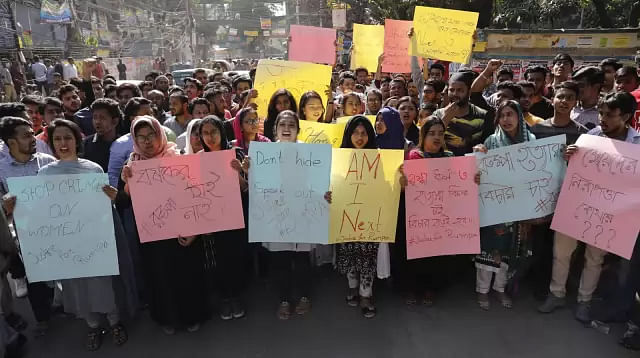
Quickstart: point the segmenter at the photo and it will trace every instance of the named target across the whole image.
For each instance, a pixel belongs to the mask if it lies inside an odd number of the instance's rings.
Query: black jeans
[[[293,292],[295,288],[300,297],[310,297],[311,277],[311,266],[309,252],[282,251],[270,252],[271,271],[278,291],[279,299],[283,302],[292,302]]]
[[[221,298],[225,300],[234,298],[238,299],[244,289],[247,278],[245,270],[247,258],[248,245],[246,229],[241,229],[214,233],[214,244],[217,282]]]

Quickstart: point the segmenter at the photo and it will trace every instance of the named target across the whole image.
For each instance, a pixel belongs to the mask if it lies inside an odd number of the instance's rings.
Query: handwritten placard
[[[409,185],[405,188],[406,202],[406,230],[407,258],[412,259],[444,255],[469,254],[480,254],[479,214],[478,209],[478,187],[475,183],[476,163],[473,157],[454,157],[413,160],[405,161],[404,170]]]
[[[117,251],[114,232],[111,201],[102,190],[103,185],[108,185],[107,174],[83,174],[53,175],[7,178],[10,193],[17,197],[14,218],[19,239],[21,252],[29,282],[47,281],[87,277],[119,275]]]
[[[142,243],[221,231],[244,228],[244,223],[237,172],[231,168],[230,163],[235,157],[234,149],[224,151],[212,152],[132,162],[133,176],[128,182],[130,189],[139,236]]]
[[[478,169],[481,174],[481,183],[479,187],[480,213],[480,227],[515,221],[539,218],[551,215],[554,211],[566,169],[566,163],[563,157],[566,140],[565,135],[561,135],[490,150],[486,154],[476,153],[477,165]]]
[[[462,63],[466,63],[472,51],[473,35],[476,28],[479,13],[475,12],[416,6],[413,19],[414,35],[411,39],[410,55]]]
[[[296,61],[309,62],[323,64],[334,65],[336,61],[336,30],[331,28],[327,28],[298,25],[290,25],[290,38],[288,55],[290,61]]]
[[[412,21],[385,19],[384,50],[384,60],[382,63],[382,71],[392,73],[411,73],[411,57],[408,55],[410,43],[411,42],[408,34],[413,25]]]
[[[344,123],[340,124],[322,123],[300,120],[300,132],[297,139],[304,143],[313,144],[329,144],[335,148],[339,148],[342,143],[345,127]]]
[[[351,58],[351,70],[355,69],[359,67],[364,67],[370,72],[376,73],[377,69],[378,63],[378,58],[383,51],[384,47],[384,26],[380,25],[371,25],[353,24],[353,42]]]
[[[320,94],[322,98],[322,103],[326,108],[327,100],[326,92],[330,85],[332,73],[332,67],[324,65],[303,62],[275,60],[260,60],[257,67],[254,87],[259,94],[255,101],[258,106],[258,113],[261,118],[267,117],[267,111],[270,98],[275,91],[283,88],[289,90],[295,98],[296,103],[299,103],[301,95],[305,92],[313,90]]]
[[[404,151],[400,150],[351,149],[333,148],[331,177],[332,197],[333,201],[330,207],[330,243],[339,243],[356,241],[365,242],[395,242],[399,197],[401,189],[399,182],[400,174],[398,170],[404,159]]]
[[[630,260],[640,227],[638,216],[640,209],[640,169],[637,164],[640,159],[640,145],[628,143],[596,136],[582,135],[576,143],[579,149],[570,160],[569,165],[552,223],[551,228],[568,236]]]
[[[329,232],[329,207],[324,197],[329,188],[332,148],[326,144],[281,143],[266,143],[252,142],[249,154],[251,161],[249,180],[249,242],[307,243],[328,244]]]
[[[355,116],[344,116],[336,119],[336,123],[340,124],[344,124],[346,125],[350,119],[351,119]],[[363,117],[366,117],[371,123],[375,129],[376,115],[366,115]]]

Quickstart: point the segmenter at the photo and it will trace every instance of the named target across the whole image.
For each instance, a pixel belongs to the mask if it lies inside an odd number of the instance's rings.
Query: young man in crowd
[[[21,103],[25,104],[27,115],[30,119],[32,123],[32,127],[36,135],[43,131],[43,117],[41,113],[42,108],[43,110],[44,104],[41,96],[27,95],[22,98]]]
[[[206,70],[202,68],[199,68],[194,71],[192,76],[199,81],[203,85],[201,86],[206,86],[208,82],[208,76]]]
[[[530,113],[531,101],[534,95],[535,91],[535,85],[531,82],[525,81],[521,81],[517,83],[520,87],[522,92],[522,96],[520,97],[519,101],[523,114],[526,123],[531,127],[538,123],[545,121],[543,119]]]
[[[93,126],[95,133],[86,137],[83,142],[83,158],[87,159],[98,164],[103,168],[104,172],[108,172],[108,167],[111,144],[118,138],[117,128],[119,123],[122,119],[122,114],[119,108],[118,102],[110,99],[103,98],[95,100],[91,107]]]
[[[363,67],[357,67],[354,72],[356,79],[356,83],[365,86],[365,88],[369,86],[369,73],[367,69]]]
[[[18,97],[10,70],[9,69],[10,67],[9,60],[5,58],[1,59],[0,77],[0,81],[2,85],[2,89],[4,92],[4,97],[5,101],[12,102],[17,101]]]
[[[544,96],[546,76],[549,71],[546,67],[538,66],[528,67],[524,74],[525,80],[534,84],[534,93],[531,98],[530,113],[543,119],[547,119],[553,117],[554,113],[554,107],[551,101]]]
[[[42,141],[48,148],[48,136],[46,128],[56,119],[60,118],[64,118],[63,112],[63,106],[62,102],[58,98],[52,97],[45,97],[43,101],[44,104],[40,113],[41,113],[43,120],[43,127],[41,133],[36,136],[37,139]]]
[[[153,82],[147,81],[142,81],[138,86],[142,95],[142,97],[147,98],[148,98],[148,93],[152,90],[154,86]]]
[[[9,195],[9,190],[6,179],[13,177],[35,176],[40,168],[57,160],[53,156],[37,151],[37,142],[30,122],[23,117],[9,116],[3,116],[0,120],[0,136],[9,150],[9,154],[0,160],[0,197],[2,197],[2,209],[10,221],[17,201],[16,196]],[[53,290],[46,282],[27,283],[24,265],[16,250],[15,255],[11,258],[9,271],[16,282],[16,297],[24,297],[28,295],[31,306],[38,324],[36,334],[47,329],[47,323],[50,319]],[[10,302],[8,302],[9,312],[3,312],[9,324],[13,326],[14,324],[21,325],[22,319],[10,310]],[[7,302],[3,302],[3,308],[7,310]],[[3,301],[11,297],[4,295]],[[24,323],[23,329],[27,326]]]
[[[201,119],[205,117],[210,114],[210,110],[209,103],[205,98],[198,97],[189,102],[188,108],[188,112],[192,119]]]
[[[148,99],[152,102],[156,119],[162,124],[170,117],[170,113],[166,112],[164,108],[165,101],[165,97],[163,92],[154,89],[148,93]]]
[[[632,66],[624,66],[616,71],[615,82],[615,87],[617,92],[623,91],[628,92],[635,97],[640,109],[640,107],[640,78],[637,69]],[[640,130],[640,110],[637,108],[635,117],[631,121],[630,125],[637,130]]]
[[[608,58],[601,61],[599,65],[600,70],[604,73],[604,82],[602,88],[601,94],[604,95],[615,91],[615,75],[617,70],[622,67],[622,64],[618,62],[618,60],[614,58]]]
[[[240,100],[242,93],[252,88],[252,84],[251,80],[249,76],[243,75],[239,75],[234,78],[232,82],[233,90],[233,100],[234,104],[230,110],[232,117],[236,117],[235,116],[242,106],[242,104]]]
[[[445,124],[445,141],[447,149],[452,152],[457,156],[461,156],[472,152],[473,147],[478,144],[482,143],[487,136],[492,133],[490,122],[494,119],[489,117],[486,111],[469,102],[470,96],[470,88],[473,81],[473,74],[468,72],[459,72],[454,74],[450,77],[448,91],[448,97],[451,103],[444,108],[436,110],[433,115],[443,120]]]
[[[59,92],[58,98],[62,101],[63,105],[64,115],[65,119],[69,120],[78,124],[85,134],[85,130],[92,132],[92,124],[84,121],[76,117],[76,112],[80,111],[81,105],[81,100],[78,94],[78,90],[75,86],[70,84],[62,87]]]
[[[198,80],[193,78],[186,78],[184,81],[184,91],[189,100],[190,101],[197,97],[201,96],[203,91],[203,87],[202,83]]]
[[[595,128],[598,123],[598,103],[604,80],[604,73],[598,67],[591,66],[584,67],[576,71],[572,76],[573,80],[577,82],[580,88],[580,99],[577,106],[572,110],[571,117],[573,120],[583,125],[589,129]]]
[[[442,64],[438,63],[433,63],[429,68],[429,79],[444,81],[445,69],[445,68]]]
[[[572,72],[573,72],[574,62],[571,56],[565,53],[560,54],[556,55],[553,61],[552,74],[553,78],[552,83],[549,84],[546,89],[546,97],[550,99],[554,98],[554,90],[555,86],[563,82],[568,80]]]
[[[169,101],[170,103],[170,109],[172,116],[163,124],[170,129],[178,136],[184,132],[185,132],[189,121],[192,119],[187,109],[189,101],[188,96],[181,94],[172,94]]]
[[[403,97],[407,95],[407,88],[406,83],[403,78],[397,77],[391,81],[389,91],[390,97],[395,97],[399,98]]]
[[[129,100],[134,97],[141,97],[142,95],[138,87],[131,83],[124,83],[119,85],[116,92],[121,110],[124,111],[124,109]]]

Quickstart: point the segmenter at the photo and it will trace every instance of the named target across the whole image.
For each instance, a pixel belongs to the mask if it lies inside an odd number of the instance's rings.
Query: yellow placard
[[[464,63],[469,57],[472,50],[473,40],[473,36],[477,23],[479,13],[473,12],[416,6],[413,20],[414,34],[412,38],[410,49],[410,55],[442,60]]]
[[[296,104],[298,104],[301,96],[304,92],[312,90],[317,92],[322,98],[323,105],[326,108],[327,99],[326,92],[330,84],[332,73],[332,66],[323,65],[303,62],[274,60],[260,60],[257,67],[254,87],[258,92],[258,96],[255,101],[258,106],[258,113],[261,118],[266,118],[269,101],[274,92],[283,88],[289,90],[295,98]]]
[[[346,124],[337,124],[323,123],[301,120],[300,122],[300,132],[297,139],[305,143],[314,144],[331,144],[333,148],[339,148],[341,145]]]
[[[250,37],[257,37],[259,36],[259,32],[257,31],[253,31],[245,30],[244,33],[245,36]]]
[[[370,72],[377,72],[378,58],[383,52],[384,48],[384,25],[371,25],[353,24],[353,41],[351,59],[351,69],[355,69],[359,67],[364,67]]]
[[[401,189],[399,182],[400,176],[399,169],[404,159],[404,150],[383,150],[369,149],[365,150],[334,148],[332,156],[331,182],[332,200],[330,207],[330,243],[359,242],[394,242],[395,238],[399,200]]]
[[[340,124],[342,123],[347,124],[350,119],[354,117],[355,116],[345,116],[337,118],[336,123]],[[369,119],[369,120],[375,129],[376,115],[365,115],[366,118]]]
[[[626,36],[617,36],[613,38],[612,48],[629,48],[630,46],[631,41],[630,37]]]

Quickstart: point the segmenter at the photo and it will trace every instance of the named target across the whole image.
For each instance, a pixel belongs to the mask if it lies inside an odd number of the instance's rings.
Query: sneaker
[[[16,298],[23,298],[27,296],[28,292],[26,278],[22,278],[18,279],[14,279],[15,285],[15,291],[14,293]]]
[[[307,314],[310,310],[311,308],[311,303],[308,297],[301,297],[299,302],[295,309],[295,310],[298,315],[303,315]]]
[[[233,315],[231,301],[227,300],[223,300],[221,304],[220,311],[220,318],[225,321],[233,319]]]
[[[579,321],[583,323],[587,323],[591,321],[590,316],[590,306],[591,308],[590,302],[579,302],[576,308],[575,314],[575,318]]]
[[[200,324],[197,323],[195,324],[188,327],[187,326],[187,330],[189,333],[193,333],[199,331],[200,328]]]
[[[245,311],[240,301],[236,299],[235,299],[231,301],[231,309],[233,318],[237,319],[241,318],[245,316]]]
[[[565,306],[565,298],[561,298],[554,295],[554,294],[550,293],[544,303],[538,307],[538,311],[541,313],[551,313],[557,309]]]

